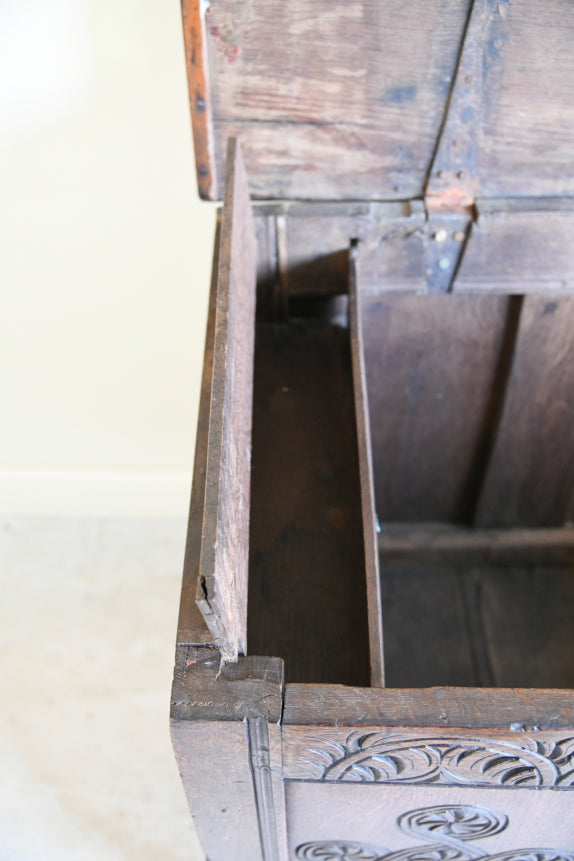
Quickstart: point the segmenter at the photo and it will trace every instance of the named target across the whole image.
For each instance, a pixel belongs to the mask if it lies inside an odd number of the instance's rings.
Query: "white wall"
[[[178,0],[5,0],[0,6],[0,483],[0,512],[12,513],[130,515],[185,515],[188,503],[215,209],[197,199]]]

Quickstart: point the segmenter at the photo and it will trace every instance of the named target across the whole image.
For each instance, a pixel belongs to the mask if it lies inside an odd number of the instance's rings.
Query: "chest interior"
[[[240,140],[253,207],[256,298],[252,385],[230,376],[220,406],[224,443],[231,393],[248,384],[253,407],[243,425],[250,451],[248,518],[236,524],[206,505],[204,516],[221,517],[215,533],[245,560],[248,584],[235,603],[246,617],[248,654],[282,656],[288,682],[400,686],[574,687],[574,358],[574,110],[573,9],[561,0],[548,0],[542,10],[526,0],[372,3],[212,1],[207,9],[195,0],[183,2],[199,190],[205,198],[223,197],[227,139]],[[213,569],[204,518],[199,600],[220,642],[213,606],[234,604],[237,580],[222,556],[222,581]],[[216,408],[219,377],[214,369],[210,424],[218,445]]]
[[[566,295],[521,292],[519,282],[510,294],[496,282],[486,289],[436,293],[416,291],[424,276],[424,224],[397,206],[330,207],[312,206],[255,208],[260,258],[254,370],[248,626],[249,652],[284,656],[287,681],[369,685],[369,609],[368,578],[378,575],[365,564],[365,530],[374,519],[379,571],[386,685],[393,687],[440,685],[526,687],[571,687],[574,683],[571,655],[574,644],[574,535],[571,529],[574,477],[574,299]],[[407,266],[390,286],[384,236],[391,236],[396,266]],[[359,350],[365,385],[362,399],[353,370],[353,350]],[[359,433],[368,431],[370,477],[361,462]],[[360,319],[354,322],[349,312],[349,279],[354,282]],[[278,237],[284,277],[268,277],[277,258]],[[355,242],[353,273],[349,272],[348,247]],[[417,272],[412,259],[418,255],[422,268]],[[371,481],[372,496],[363,492]]]

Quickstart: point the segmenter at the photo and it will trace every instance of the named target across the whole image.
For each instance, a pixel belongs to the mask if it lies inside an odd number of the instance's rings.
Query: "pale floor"
[[[0,861],[197,861],[203,857],[194,833],[170,744],[168,722],[169,699],[185,528],[183,520],[4,518],[0,530]]]

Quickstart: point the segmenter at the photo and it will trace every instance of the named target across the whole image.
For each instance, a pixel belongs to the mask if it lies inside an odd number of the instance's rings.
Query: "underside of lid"
[[[233,135],[241,141],[252,197],[261,199],[400,200],[428,197],[434,180],[440,194],[471,202],[476,197],[565,197],[574,195],[574,5],[566,0],[439,0],[213,0],[183,0],[184,29],[200,196],[209,199],[222,199],[226,142]]]

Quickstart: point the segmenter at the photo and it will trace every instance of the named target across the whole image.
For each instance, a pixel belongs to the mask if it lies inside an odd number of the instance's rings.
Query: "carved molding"
[[[411,783],[539,788],[574,789],[574,737],[555,739],[530,738],[523,736],[516,740],[426,737],[355,731],[348,735],[344,741],[325,741],[321,739],[301,751],[297,758],[297,778],[324,781],[375,782],[382,783]]]
[[[466,805],[442,805],[409,811],[398,817],[397,824],[401,830],[415,838],[432,841],[430,845],[418,846],[392,852],[366,844],[344,841],[319,841],[302,844],[296,849],[296,858],[300,861],[470,861],[475,858],[484,861],[574,861],[574,854],[550,849],[527,849],[508,851],[493,855],[482,852],[478,847],[470,845],[470,841],[480,840],[502,832],[508,827],[508,818],[505,814],[488,808]]]

